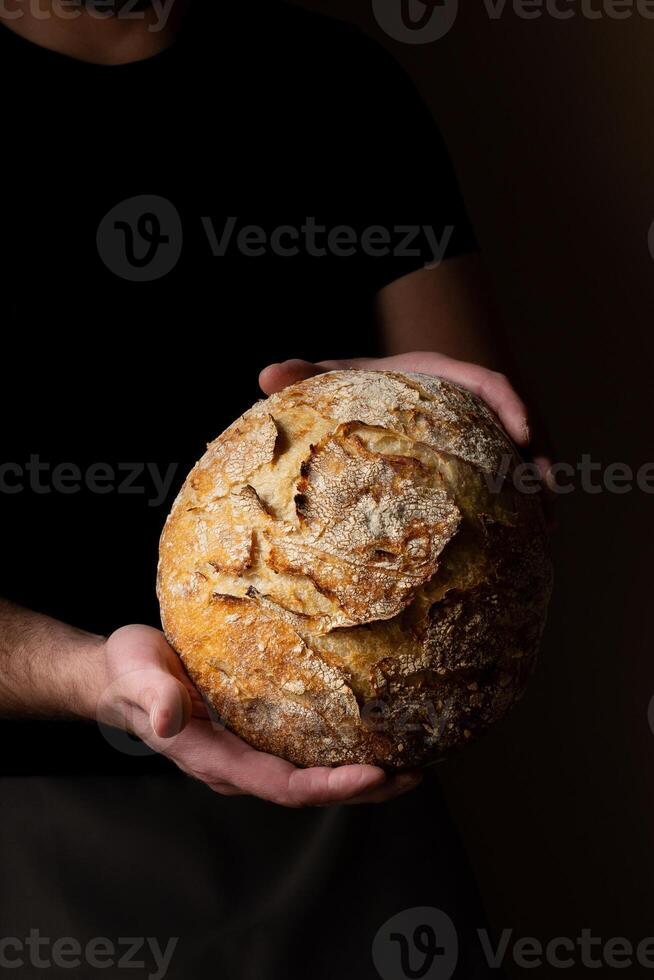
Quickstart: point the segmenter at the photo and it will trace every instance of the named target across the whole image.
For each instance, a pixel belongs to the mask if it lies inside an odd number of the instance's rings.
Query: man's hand
[[[261,372],[259,382],[264,392],[269,395],[289,385],[326,371],[356,369],[418,372],[438,376],[456,383],[480,396],[495,412],[513,441],[520,447],[527,447],[531,438],[527,407],[514,389],[506,376],[478,365],[458,360],[442,354],[430,352],[414,352],[377,359],[358,358],[360,359],[322,361],[315,364],[300,360],[290,360],[280,364],[272,364]]]
[[[97,702],[97,721],[132,732],[158,752],[166,756],[186,773],[204,782],[213,790],[224,795],[251,795],[289,807],[322,806],[331,804],[384,802],[413,788],[420,782],[420,774],[414,773],[388,777],[379,767],[356,765],[334,768],[299,769],[284,760],[255,750],[233,734],[211,720],[205,705],[184,671],[181,662],[160,631],[144,626],[127,626],[112,634],[104,644],[101,669],[103,679]]]
[[[404,371],[435,375],[456,383],[481,397],[496,414],[507,433],[518,447],[527,452],[537,467],[543,482],[542,500],[549,530],[555,530],[554,495],[549,471],[552,465],[552,453],[549,441],[539,429],[534,434],[527,407],[505,375],[477,364],[456,359],[440,353],[417,351],[377,359],[362,358],[347,360],[330,360],[313,363],[296,359],[270,365],[261,372],[259,382],[263,391],[269,395],[281,390],[289,385],[327,371],[338,370],[373,370]]]
[[[207,784],[212,790],[225,795],[251,795],[289,807],[382,802],[414,788],[420,781],[420,773],[407,773],[388,778],[384,771],[374,766],[349,766],[300,770],[282,759],[257,751],[211,719],[204,702],[186,674],[180,660],[158,629],[136,625],[121,627],[106,640],[0,598],[0,717],[68,720],[85,719],[128,731],[168,758],[183,771]]]

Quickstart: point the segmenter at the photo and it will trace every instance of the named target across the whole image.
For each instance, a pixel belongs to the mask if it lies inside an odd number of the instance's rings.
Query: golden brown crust
[[[471,393],[438,378],[382,372],[332,372],[293,386],[256,405],[216,440],[186,480],[162,534],[158,586],[164,629],[196,684],[231,729],[255,746],[303,765],[367,762],[394,768],[426,764],[481,733],[520,697],[533,665],[549,599],[551,573],[539,500],[516,491],[509,479],[495,489],[489,476],[505,469],[510,475],[519,458],[489,409]]]
[[[459,511],[443,489],[429,485],[429,474],[420,461],[410,457],[385,455],[369,452],[348,424],[339,426],[336,431],[311,449],[310,457],[302,463],[295,501],[299,524],[281,533],[275,524],[264,533],[271,546],[268,564],[274,571],[307,577],[319,592],[329,597],[335,604],[329,627],[356,625],[394,617],[410,602],[417,589],[431,579],[438,568],[438,556],[455,533],[460,519]]]

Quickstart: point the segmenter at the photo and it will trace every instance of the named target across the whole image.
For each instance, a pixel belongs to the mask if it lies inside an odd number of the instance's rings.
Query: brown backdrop
[[[355,22],[387,46],[408,69],[441,125],[487,260],[508,333],[530,395],[547,418],[561,458],[575,462],[586,452],[599,463],[624,462],[637,468],[654,457],[650,418],[654,264],[648,248],[648,231],[654,219],[654,141],[652,134],[654,94],[654,21],[634,15],[628,19],[521,20],[508,8],[499,20],[490,20],[483,3],[468,4],[444,39],[420,46],[395,43],[378,27],[369,4],[343,0],[302,0],[302,5]],[[625,936],[635,941],[654,934],[653,748],[646,709],[654,692],[650,619],[653,605],[651,566],[653,495],[641,492],[588,494],[578,490],[561,500],[561,526],[556,538],[557,585],[540,668],[527,698],[501,728],[442,769],[452,808],[462,828],[495,929],[512,928],[517,936],[576,938],[585,926],[604,939]],[[562,971],[543,967],[534,975],[558,977]],[[416,161],[416,181],[430,181]],[[634,966],[627,975],[652,975]]]

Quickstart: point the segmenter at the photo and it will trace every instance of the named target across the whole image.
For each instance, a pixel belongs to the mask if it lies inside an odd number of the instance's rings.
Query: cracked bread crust
[[[479,735],[521,697],[536,657],[551,589],[551,570],[539,497],[518,492],[510,478],[520,459],[488,406],[455,384],[427,375],[348,371],[327,373],[292,386],[255,405],[215,440],[187,478],[168,518],[161,538],[158,589],[164,630],[194,682],[225,725],[254,746],[303,766],[369,763],[393,770],[429,764]]]

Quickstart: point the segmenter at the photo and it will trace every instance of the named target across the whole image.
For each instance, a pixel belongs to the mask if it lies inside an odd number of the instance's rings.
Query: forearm
[[[58,719],[87,718],[94,716],[98,678],[102,668],[104,639],[0,599],[0,718],[51,718]]]
[[[474,391],[491,405],[516,443],[530,454],[545,479],[554,455],[546,429],[531,403],[528,413],[524,398],[517,396],[523,389],[519,372],[507,347],[479,256],[471,255],[445,261],[437,268],[420,270],[386,286],[378,295],[377,310],[381,335],[388,355],[408,355],[402,369],[440,374]],[[443,364],[440,355],[455,360]],[[553,517],[549,514],[550,525],[554,526]],[[431,352],[422,359],[421,352]]]
[[[435,351],[463,361],[480,364],[494,370],[507,371],[509,358],[479,256],[473,255],[450,260],[435,269],[422,270],[396,281],[381,291],[378,297],[377,313],[387,355],[400,354],[412,351]]]

